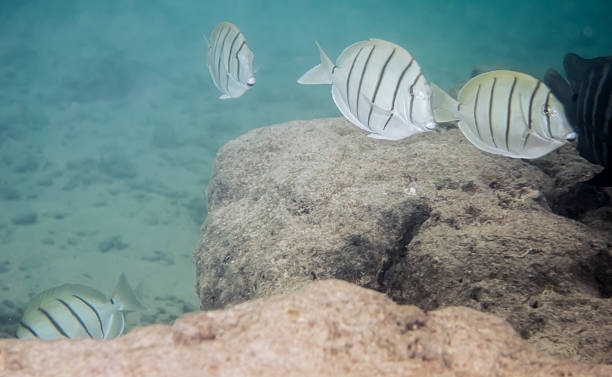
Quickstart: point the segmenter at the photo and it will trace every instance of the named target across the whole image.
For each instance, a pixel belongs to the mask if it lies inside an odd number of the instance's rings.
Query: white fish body
[[[486,152],[516,158],[534,159],[546,155],[576,137],[566,117],[563,106],[543,82],[529,75],[519,72],[504,70],[497,70],[478,75],[469,80],[459,91],[457,100],[453,99],[434,84],[434,111],[437,122],[459,120],[458,125],[463,134],[473,145]]]
[[[370,132],[369,137],[391,140],[398,140],[419,132],[428,131],[436,127],[430,102],[431,89],[424,76],[420,67],[409,52],[397,45],[380,39],[369,39],[371,40],[358,42],[346,48],[338,58],[336,64],[332,63],[317,43],[321,57],[321,64],[308,71],[297,82],[301,84],[331,84],[333,100],[343,115],[354,124],[364,130]]]
[[[222,22],[214,29],[208,42],[207,53],[207,63],[213,82],[221,93],[220,99],[237,98],[243,95],[250,87],[254,86],[256,81],[254,76],[253,63],[254,55],[249,46],[245,37],[235,25],[228,22]]]
[[[17,337],[22,339],[37,338],[49,340],[68,338],[83,338],[108,339],[116,337],[122,334],[125,328],[125,312],[146,309],[139,301],[122,273],[111,300],[107,299],[102,293],[91,287],[75,284],[66,284],[44,291],[33,298],[26,309],[17,329]]]

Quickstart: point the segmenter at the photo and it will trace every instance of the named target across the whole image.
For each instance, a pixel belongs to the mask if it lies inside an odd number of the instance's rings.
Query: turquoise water
[[[296,119],[341,116],[331,99],[329,86],[297,86],[296,79],[320,60],[313,40],[318,40],[333,61],[348,44],[373,37],[389,40],[410,50],[429,79],[448,89],[467,79],[475,67],[504,66],[542,76],[550,66],[559,70],[565,53],[572,51],[589,58],[612,53],[611,1],[226,1],[8,1],[0,6],[0,336],[11,336],[20,315],[33,293],[67,282],[87,284],[109,295],[120,273],[125,271],[133,285],[138,285],[149,312],[130,316],[132,326],[157,322],[169,322],[184,312],[198,309],[192,253],[197,244],[205,213],[205,192],[219,146],[251,129]],[[255,54],[258,84],[239,99],[220,101],[205,66],[205,39],[220,21],[229,21],[240,27]]]

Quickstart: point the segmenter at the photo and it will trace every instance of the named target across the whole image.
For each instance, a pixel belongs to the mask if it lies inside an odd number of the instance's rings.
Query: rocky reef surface
[[[257,298],[295,290],[314,280],[336,278],[385,293],[397,303],[415,305],[426,311],[460,305],[503,317],[527,341],[543,352],[577,361],[612,363],[612,246],[611,190],[580,184],[600,169],[580,158],[570,144],[539,160],[520,160],[484,153],[472,146],[455,127],[447,126],[395,142],[372,139],[342,118],[292,122],[254,130],[226,144],[219,152],[208,192],[208,214],[196,255],[198,290],[202,309],[215,309]]]
[[[612,366],[564,361],[539,353],[518,336],[508,323],[500,318],[468,308],[452,307],[426,312],[414,306],[398,305],[383,294],[338,280],[313,282],[294,293],[250,301],[228,309],[187,314],[172,326],[156,325],[140,328],[113,340],[65,340],[53,341],[0,339],[0,375],[5,376],[65,376],[183,376],[449,376],[501,377],[520,376],[545,376],[604,377],[612,374]]]

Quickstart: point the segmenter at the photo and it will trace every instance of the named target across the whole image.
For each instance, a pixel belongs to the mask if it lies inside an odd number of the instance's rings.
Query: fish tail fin
[[[142,304],[128,282],[126,277],[123,272],[120,277],[114,292],[112,296],[113,301],[120,304],[121,306],[120,310],[125,312],[132,311],[142,311],[147,310],[147,307]]]
[[[434,83],[432,81],[431,85],[432,89],[432,96],[431,103],[434,114],[434,118],[437,123],[448,122],[458,120],[457,112],[458,102],[454,99],[447,93]]]
[[[317,42],[315,41],[320,53],[321,63],[311,69],[299,78],[297,82],[301,84],[332,84],[332,71],[335,66],[334,64],[325,53]]]
[[[202,35],[202,36],[208,48],[209,46],[210,48],[210,43],[205,34]]]

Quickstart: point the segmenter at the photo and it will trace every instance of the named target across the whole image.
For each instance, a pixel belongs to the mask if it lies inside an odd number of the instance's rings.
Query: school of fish
[[[344,117],[376,139],[397,140],[434,129],[438,123],[455,121],[463,134],[474,146],[485,152],[515,158],[535,159],[544,156],[568,142],[578,139],[577,150],[582,157],[605,168],[588,183],[612,187],[612,56],[585,59],[575,54],[567,54],[563,61],[568,81],[557,71],[549,69],[543,81],[524,73],[507,70],[494,70],[478,74],[465,83],[454,98],[426,78],[420,66],[406,49],[391,42],[374,38],[355,43],[345,48],[335,62],[331,61],[317,42],[321,62],[301,76],[297,82],[301,84],[330,84],[334,102]],[[42,292],[31,300],[18,326],[17,337],[46,339],[75,338],[109,339],[121,335],[125,329],[125,312],[145,310],[125,277],[122,273],[111,299],[94,288],[75,284],[65,284]],[[232,23],[222,22],[213,31],[207,42],[207,64],[214,85],[221,93],[220,99],[238,98],[255,85],[254,55],[240,29]]]
[[[612,112],[611,57],[584,59],[574,54],[567,54],[564,65],[570,84],[556,71],[549,71],[544,81],[519,71],[495,70],[475,75],[460,90],[457,98],[453,98],[429,80],[411,53],[402,47],[388,41],[373,38],[357,42],[345,48],[334,63],[316,41],[320,57],[320,63],[303,74],[296,82],[303,84],[331,84],[332,99],[344,117],[375,139],[399,140],[417,133],[430,131],[443,122],[456,122],[463,135],[476,147],[485,152],[514,158],[535,159],[550,153],[566,143],[578,139],[577,148],[581,156],[606,168],[591,184],[612,185],[612,128],[610,119]],[[214,84],[222,92],[221,99],[238,97],[254,85],[253,54],[240,30],[231,23],[223,22],[215,28],[208,42],[208,67]]]

